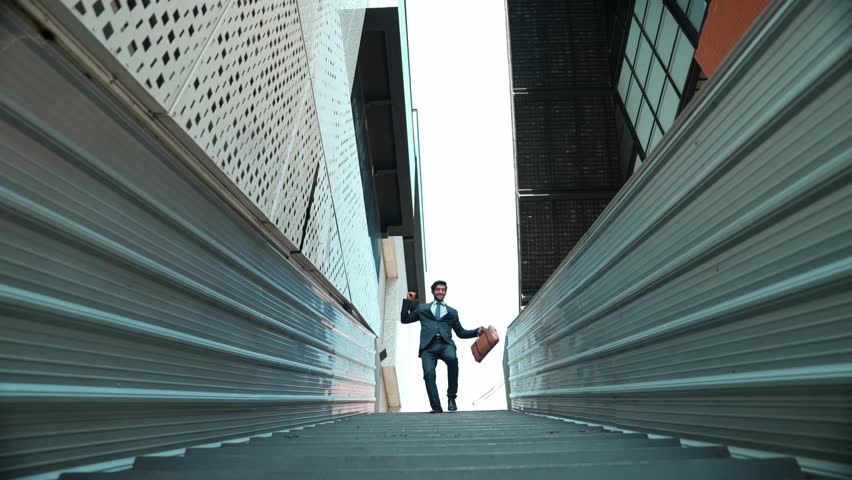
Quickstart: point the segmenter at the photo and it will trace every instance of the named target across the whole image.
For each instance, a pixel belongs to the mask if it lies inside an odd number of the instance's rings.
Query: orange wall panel
[[[712,0],[710,3],[696,53],[694,57],[708,77],[712,76],[723,60],[766,6],[770,0]]]

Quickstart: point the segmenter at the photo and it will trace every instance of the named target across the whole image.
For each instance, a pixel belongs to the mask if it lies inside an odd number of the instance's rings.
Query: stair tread
[[[532,416],[514,412],[465,412],[455,415],[399,414],[358,416],[312,427],[260,436],[241,442],[225,443],[217,447],[189,447],[183,456],[138,458],[131,469],[118,472],[67,474],[60,476],[64,480],[133,480],[147,478],[192,480],[293,478],[337,480],[432,479],[437,475],[483,480],[515,479],[522,475],[525,480],[544,480],[572,478],[596,479],[676,479],[703,480],[802,479],[802,474],[793,458],[752,459],[732,459],[725,447],[685,447],[675,438],[649,438],[644,433],[625,433],[579,423]]]

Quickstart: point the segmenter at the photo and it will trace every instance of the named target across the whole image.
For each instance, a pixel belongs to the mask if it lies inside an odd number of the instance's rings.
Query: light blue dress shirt
[[[436,310],[437,306],[438,303],[441,303],[442,307],[441,308],[441,318],[447,314],[448,313],[448,309],[447,304],[443,302],[432,302],[431,308],[431,312],[438,318],[436,314]]]

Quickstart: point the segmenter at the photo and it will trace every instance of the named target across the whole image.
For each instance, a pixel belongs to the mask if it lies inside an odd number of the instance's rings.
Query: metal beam
[[[523,189],[518,191],[518,196],[526,200],[530,199],[535,200],[539,199],[543,200],[554,199],[575,199],[579,200],[588,199],[611,199],[617,194],[618,190],[538,190]]]

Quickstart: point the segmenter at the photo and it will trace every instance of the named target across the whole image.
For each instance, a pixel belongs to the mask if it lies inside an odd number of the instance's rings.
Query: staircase
[[[725,447],[682,447],[677,439],[649,439],[645,434],[612,432],[597,427],[506,411],[433,414],[419,413],[362,415],[319,426],[254,438],[244,443],[226,444],[217,448],[189,448],[183,457],[139,457],[131,470],[107,473],[78,473],[61,475],[62,480],[93,480],[168,479],[195,480],[292,478],[296,479],[397,480],[432,480],[439,478],[548,480],[553,479],[674,479],[775,480],[803,478],[795,460],[786,458],[740,460],[731,458]]]

